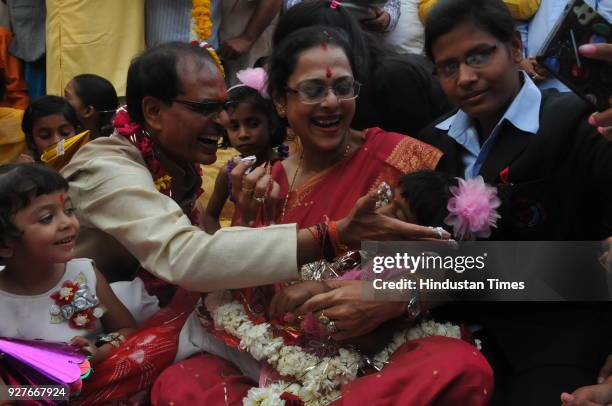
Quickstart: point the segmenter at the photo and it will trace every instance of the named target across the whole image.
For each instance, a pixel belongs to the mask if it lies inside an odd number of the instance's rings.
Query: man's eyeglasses
[[[463,60],[466,65],[474,69],[480,69],[485,67],[490,62],[492,57],[498,49],[498,45],[492,45],[471,51]],[[440,77],[447,79],[453,78],[458,74],[460,66],[462,62],[461,60],[449,60],[436,64],[434,70],[434,74]]]
[[[362,84],[352,79],[340,81],[331,86],[327,86],[315,81],[306,81],[299,84],[295,89],[288,86],[286,88],[287,91],[297,94],[301,102],[305,104],[315,104],[323,102],[328,95],[330,90],[333,92],[339,101],[350,100],[357,98]]]
[[[200,102],[188,100],[175,99],[171,99],[168,101],[178,103],[185,106],[191,110],[205,117],[210,117],[218,114],[222,112],[226,107],[226,103],[222,102],[214,101]]]

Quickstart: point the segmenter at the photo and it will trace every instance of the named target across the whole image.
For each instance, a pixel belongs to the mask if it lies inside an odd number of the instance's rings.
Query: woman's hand
[[[263,204],[265,220],[272,221],[276,218],[276,204],[279,198],[280,188],[278,184],[272,179],[267,166],[261,166],[256,168],[246,175],[246,171],[252,166],[252,162],[239,162],[231,172],[232,186],[231,193],[241,215],[242,225],[247,226],[252,226]]]
[[[401,316],[404,312],[406,303],[402,302],[367,301],[363,299],[363,292],[368,282],[351,280],[334,281],[325,281],[332,290],[326,293],[318,294],[307,301],[295,311],[298,316],[311,312],[315,313],[319,320],[327,318],[334,323],[337,333],[331,335],[334,340],[340,341],[364,335],[372,331],[386,321]]]
[[[349,214],[344,218],[337,222],[337,226],[340,239],[342,243],[353,249],[359,249],[362,241],[432,240],[450,240],[450,234],[443,230],[439,232],[431,228],[404,222],[388,215],[385,207],[376,211],[376,203],[378,199],[376,190],[359,199]]]
[[[323,281],[304,281],[288,286],[275,294],[271,301],[269,312],[271,316],[276,316],[287,313],[292,313],[297,308],[303,304],[312,297],[318,294],[330,291],[330,287]]]

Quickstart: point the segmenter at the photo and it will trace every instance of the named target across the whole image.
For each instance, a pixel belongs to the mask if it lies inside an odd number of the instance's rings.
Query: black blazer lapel
[[[486,182],[491,184],[495,184],[499,182],[499,174],[515,160],[520,155],[533,139],[534,135],[517,129],[510,124],[506,123],[505,124],[497,138],[482,167],[480,173]]]
[[[464,148],[452,138],[448,136],[446,132],[434,128],[427,132],[419,135],[418,139],[431,145],[441,150],[444,154],[437,167],[436,170],[444,172],[453,176],[464,177],[464,170],[461,155]]]

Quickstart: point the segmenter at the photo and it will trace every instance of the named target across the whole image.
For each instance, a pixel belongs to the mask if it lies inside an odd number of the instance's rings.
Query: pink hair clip
[[[492,231],[490,227],[497,227],[497,219],[501,218],[496,209],[502,204],[497,195],[497,189],[486,184],[481,176],[475,177],[477,178],[465,180],[458,178],[459,185],[450,187],[453,197],[449,199],[447,206],[449,214],[444,220],[445,224],[453,227],[453,233],[456,239],[463,240],[473,240],[476,238],[486,238],[490,236]]]
[[[267,74],[263,68],[257,67],[259,68],[250,68],[238,71],[236,75],[241,84],[248,87],[252,88],[256,90],[260,93],[263,98],[269,98],[266,90],[267,82]],[[236,85],[231,88],[234,88],[241,85]]]
[[[335,9],[341,4],[338,1],[334,0],[332,0],[330,4],[330,8]]]

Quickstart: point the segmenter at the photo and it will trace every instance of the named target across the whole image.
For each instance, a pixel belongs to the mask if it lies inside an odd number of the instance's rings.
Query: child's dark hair
[[[253,65],[253,68],[264,68],[264,70],[266,66],[269,62],[269,56],[265,55],[258,58]]]
[[[40,164],[24,163],[13,163],[11,164],[0,165],[0,247],[6,247],[7,242],[11,239],[18,239],[21,235],[21,231],[16,228],[13,222],[13,219],[16,213],[28,206],[31,200],[39,196],[48,194],[59,191],[67,191],[68,187],[68,183],[58,172],[53,169]]]
[[[425,30],[425,50],[428,57],[433,60],[432,50],[433,44],[438,38],[448,33],[465,22],[472,23],[481,28],[492,35],[500,41],[506,43],[512,39],[515,32],[515,22],[511,15],[509,10],[502,0],[439,0],[437,4],[431,9],[426,19]]]
[[[430,170],[423,170],[404,175],[401,177],[398,184],[401,195],[409,204],[411,210],[416,217],[419,224],[425,226],[444,226],[444,220],[448,214],[447,204],[452,195],[449,188],[457,185],[456,179],[444,173]]]
[[[97,125],[101,136],[109,136],[113,130],[112,121],[115,111],[118,107],[119,103],[116,91],[112,84],[106,79],[100,76],[93,74],[82,74],[76,76],[72,79],[77,97],[79,98],[84,106],[92,106],[98,114],[99,119]]]
[[[345,31],[329,26],[309,26],[292,32],[285,37],[278,45],[274,47],[270,58],[268,70],[268,93],[276,100],[284,97],[288,80],[295,68],[299,57],[301,53],[316,46],[323,44],[335,45],[341,48],[344,52],[355,76],[357,71],[355,55],[349,42],[349,37]]]
[[[277,114],[274,104],[270,99],[264,97],[255,89],[248,86],[234,86],[228,93],[228,105],[231,107],[243,103],[249,104],[254,109],[267,117],[269,130],[270,142],[270,147],[273,148],[280,146],[285,141],[287,130],[287,124]],[[230,147],[228,135],[224,133],[221,147]]]
[[[76,113],[74,109],[67,100],[61,97],[51,95],[47,95],[41,97],[30,104],[24,113],[22,121],[22,131],[24,132],[27,145],[32,151],[36,151],[33,139],[33,128],[36,121],[41,118],[52,115],[61,114],[68,122],[74,126],[76,131],[79,127],[79,121]]]

